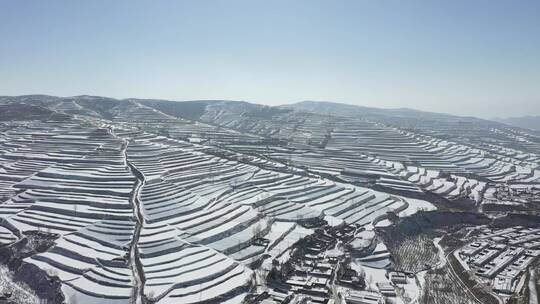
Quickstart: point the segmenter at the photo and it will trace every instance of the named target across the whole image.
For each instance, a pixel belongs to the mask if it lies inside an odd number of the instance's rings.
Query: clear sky
[[[274,105],[307,100],[323,100],[386,108],[407,107],[416,109],[482,117],[530,115],[540,115],[540,1],[487,0],[365,1],[358,0],[218,1],[124,1],[94,0],[86,1],[0,0],[0,96],[39,93],[63,96],[87,94],[121,98],[132,97],[181,100],[200,99],[234,99]]]

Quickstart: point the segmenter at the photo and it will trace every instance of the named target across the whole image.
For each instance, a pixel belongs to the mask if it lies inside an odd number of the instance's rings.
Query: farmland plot
[[[494,145],[477,148],[467,144],[439,139],[436,133],[422,134],[416,130],[403,130],[380,122],[303,114],[287,110],[262,110],[255,115],[245,111],[245,104],[226,112],[219,107],[232,102],[221,102],[203,106],[200,118],[209,124],[178,119],[144,101],[128,100],[92,108],[87,97],[53,103],[56,110],[86,116],[85,120],[66,123],[36,122],[10,125],[0,136],[0,242],[8,244],[21,238],[21,233],[36,230],[46,231],[59,235],[54,247],[24,260],[60,279],[67,303],[125,303],[150,300],[159,303],[239,303],[254,284],[254,272],[250,269],[263,259],[285,261],[294,244],[315,232],[310,225],[332,217],[334,223],[356,224],[350,229],[381,227],[392,224],[387,215],[414,213],[406,196],[417,197],[427,192],[450,200],[464,198],[479,203],[488,182],[534,182],[538,179],[537,158],[517,149]],[[432,267],[439,261],[436,249],[428,235],[405,237],[398,243],[388,243],[397,270],[415,272]],[[457,286],[443,286],[453,275],[441,270],[426,273],[425,300],[429,303],[468,303],[467,294],[460,299]],[[367,260],[383,258],[386,265],[390,255],[381,244]],[[276,120],[265,119],[266,115],[279,116]],[[513,133],[508,136],[527,137]]]
[[[433,238],[423,233],[413,236],[406,237],[400,241],[394,241],[388,246],[393,258],[396,269],[402,271],[415,273],[424,270],[433,268],[439,261],[438,251],[433,242]]]
[[[30,128],[26,130],[18,129],[9,133],[19,145],[10,147],[1,154],[2,158],[11,163],[4,166],[10,170],[18,170],[23,177],[11,186],[18,193],[0,205],[0,213],[5,221],[3,226],[19,234],[26,231],[39,230],[60,235],[51,249],[25,259],[25,263],[34,264],[51,275],[59,278],[62,283],[62,289],[67,300],[88,303],[98,303],[106,298],[112,303],[126,303],[130,300],[133,287],[132,271],[126,257],[133,235],[134,224],[132,220],[133,212],[129,199],[135,179],[126,167],[122,149],[123,143],[103,129],[73,125],[48,126],[49,133]],[[20,166],[18,163],[36,162],[34,166]]]
[[[424,278],[425,284],[422,289],[419,303],[448,304],[478,304],[479,302],[469,293],[465,291],[463,286],[458,283],[455,277],[451,275],[449,268],[446,266],[443,268],[432,271],[428,271]]]

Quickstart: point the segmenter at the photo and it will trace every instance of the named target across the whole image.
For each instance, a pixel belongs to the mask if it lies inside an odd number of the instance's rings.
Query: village
[[[538,261],[540,254],[540,228],[526,228],[518,226],[504,229],[493,229],[487,228],[481,229],[480,233],[474,237],[475,240],[469,243],[457,251],[455,255],[465,269],[473,272],[478,280],[490,288],[502,298],[507,300],[513,293],[520,292],[527,283],[528,277],[529,267]]]
[[[498,203],[511,202],[521,204],[525,204],[540,203],[540,188],[538,185],[522,184],[508,184],[500,183],[502,184],[497,184],[491,187],[486,190],[486,198],[485,196],[486,203]]]
[[[255,294],[248,298],[247,303],[262,303],[266,304],[281,303],[319,303],[323,304],[334,303],[370,304],[395,303],[403,303],[397,296],[396,288],[408,283],[409,278],[405,273],[391,270],[389,260],[389,254],[382,242],[373,247],[374,233],[357,225],[341,225],[336,227],[318,222],[318,227],[312,227],[315,233],[297,242],[284,258],[274,259],[262,267],[266,287],[261,289]],[[386,281],[376,280],[356,261],[364,261],[366,265],[378,264],[381,272],[385,273]]]

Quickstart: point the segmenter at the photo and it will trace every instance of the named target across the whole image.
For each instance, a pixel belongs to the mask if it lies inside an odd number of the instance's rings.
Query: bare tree
[[[366,282],[367,280],[367,286],[369,291],[372,291],[372,287],[373,279],[372,275],[370,274],[367,279]]]
[[[262,233],[262,230],[261,225],[262,224],[258,223],[254,226],[253,226],[252,230],[254,238],[258,238],[261,237]]]

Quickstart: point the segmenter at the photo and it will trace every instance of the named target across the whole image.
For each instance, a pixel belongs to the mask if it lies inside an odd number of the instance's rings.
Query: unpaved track
[[[145,280],[143,268],[138,247],[138,243],[141,231],[144,224],[144,218],[141,210],[140,193],[145,183],[144,175],[131,163],[129,161],[127,157],[127,143],[124,151],[124,155],[126,162],[132,173],[137,179],[130,198],[130,202],[133,208],[135,222],[135,227],[130,248],[130,264],[132,268],[135,284],[132,297],[135,301],[136,304],[145,304],[146,302],[144,294],[144,288]]]
[[[539,304],[538,299],[538,290],[536,284],[538,278],[535,274],[535,272],[531,269],[529,270],[530,278],[528,283],[529,291],[529,304]]]
[[[145,183],[145,178],[142,172],[137,169],[128,159],[127,149],[130,142],[122,138],[123,143],[122,152],[124,159],[124,164],[128,167],[131,172],[137,179],[132,190],[130,198],[130,203],[133,209],[133,215],[135,222],[135,227],[130,245],[129,264],[133,273],[134,283],[132,297],[132,302],[136,304],[145,304],[148,303],[144,294],[145,277],[142,263],[140,259],[140,254],[138,248],[138,244],[142,228],[144,225],[144,217],[141,210],[140,193]],[[114,137],[120,139],[114,132],[112,128],[108,128],[109,133]]]

